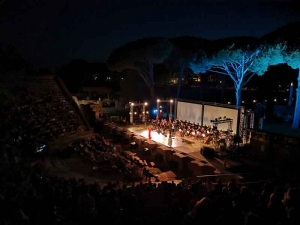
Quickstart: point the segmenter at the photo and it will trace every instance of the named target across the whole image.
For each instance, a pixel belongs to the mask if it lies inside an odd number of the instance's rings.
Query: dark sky
[[[0,43],[5,44],[13,44],[21,51],[24,56],[38,66],[58,66],[76,58],[81,58],[91,61],[105,61],[112,50],[129,41],[133,41],[140,38],[152,36],[172,37],[186,35],[212,39],[234,36],[260,36],[290,22],[300,21],[300,12],[293,3],[297,1],[289,0],[161,0],[49,0],[0,0]]]

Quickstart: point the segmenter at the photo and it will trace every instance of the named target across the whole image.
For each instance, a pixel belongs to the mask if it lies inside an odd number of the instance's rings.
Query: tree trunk
[[[294,92],[294,88],[293,84],[291,84],[289,90],[289,96],[288,103],[288,107],[291,107],[292,105],[292,101]]]
[[[300,69],[298,69],[298,86],[296,90],[296,102],[294,112],[294,116],[293,120],[292,129],[297,129],[299,128],[300,118]]]
[[[155,101],[156,103],[155,96],[155,88],[153,84],[148,86],[150,91],[150,93],[151,101]]]
[[[225,98],[224,100],[227,84],[227,77],[224,75],[222,75],[222,83],[221,98],[221,103],[224,103],[225,102]]]
[[[180,70],[178,81],[177,95],[177,99],[181,98],[180,97],[180,93],[182,84],[182,79],[184,71],[184,67],[183,66]]]
[[[236,99],[236,109],[238,109],[241,104],[241,100],[242,88],[240,87],[236,87],[236,93],[235,91]]]

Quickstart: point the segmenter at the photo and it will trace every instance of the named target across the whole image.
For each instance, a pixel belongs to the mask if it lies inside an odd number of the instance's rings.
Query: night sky
[[[0,41],[2,45],[11,44],[17,47],[25,58],[30,60],[38,67],[46,66],[55,67],[77,58],[85,59],[89,61],[105,61],[112,50],[127,42],[150,36],[173,37],[186,35],[212,39],[234,36],[260,36],[272,31],[283,25],[300,20],[300,11],[294,4],[296,0],[195,0],[95,0],[91,1],[87,0],[0,0]]]

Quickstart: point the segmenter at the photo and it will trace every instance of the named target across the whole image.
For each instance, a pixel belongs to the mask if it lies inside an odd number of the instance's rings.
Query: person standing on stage
[[[150,125],[148,128],[148,138],[151,139],[152,139],[151,134],[152,129]]]

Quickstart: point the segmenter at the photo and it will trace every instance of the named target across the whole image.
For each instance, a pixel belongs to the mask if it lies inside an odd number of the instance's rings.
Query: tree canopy
[[[194,72],[205,72],[209,71],[224,75],[227,75],[233,80],[236,91],[236,107],[240,106],[241,102],[241,88],[248,83],[255,74],[252,69],[254,61],[257,57],[260,52],[259,48],[254,45],[250,46],[248,40],[257,40],[253,38],[247,38],[243,37],[241,38],[235,38],[237,44],[235,44],[232,39],[230,43],[228,40],[220,40],[221,44],[217,41],[214,49],[216,52],[201,53],[201,58],[195,60],[191,63],[191,67]],[[222,47],[226,44],[230,44],[226,48],[218,49]]]
[[[196,37],[183,36],[185,37],[181,37],[170,39],[170,41],[174,46],[173,50],[169,57],[165,60],[165,63],[169,69],[174,71],[178,76],[178,81],[177,98],[180,98],[180,91],[182,83],[183,75],[186,70],[186,69],[190,68],[190,63],[195,55],[196,52],[200,49],[204,50],[208,45],[210,41],[206,39],[194,38]]]
[[[155,95],[154,88],[154,74],[153,70],[155,64],[162,63],[169,55],[173,49],[173,45],[167,39],[163,38],[146,38],[131,42],[126,44],[114,50],[109,57],[107,61],[110,70],[120,72],[126,69],[131,69],[137,71],[142,78],[149,89],[152,99]]]

